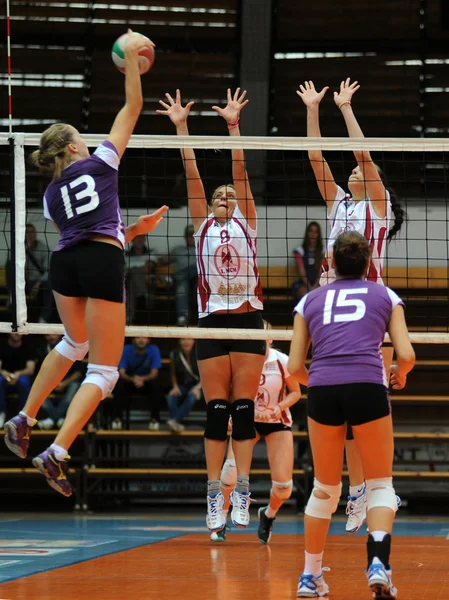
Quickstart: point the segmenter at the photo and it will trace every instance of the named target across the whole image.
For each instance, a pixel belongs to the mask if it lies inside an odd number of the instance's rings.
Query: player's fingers
[[[234,101],[238,101],[238,99],[240,92],[240,87],[238,87],[235,92],[233,98]]]
[[[168,100],[172,106],[173,105],[175,104],[175,103],[172,97],[169,93],[166,93],[165,95]]]
[[[241,103],[240,108],[242,108],[248,104],[249,102],[248,98],[246,101],[245,99],[245,101]]]
[[[181,97],[180,90],[178,89],[176,89],[176,103],[180,104],[181,102]]]
[[[170,108],[170,106],[163,101],[161,100],[159,100],[159,102],[165,109],[169,110]]]
[[[241,103],[244,99],[247,93],[247,92],[248,91],[244,90],[241,95],[239,99],[238,97],[238,101]]]

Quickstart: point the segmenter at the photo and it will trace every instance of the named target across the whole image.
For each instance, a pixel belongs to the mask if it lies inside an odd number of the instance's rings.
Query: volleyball
[[[125,73],[125,56],[124,51],[126,40],[128,33],[125,33],[116,40],[113,45],[111,55],[112,55],[112,59],[115,65],[120,72]],[[140,73],[141,75],[149,71],[153,64],[155,56],[154,49],[151,47],[144,47],[139,53],[139,61]],[[141,36],[147,40],[149,39],[145,36]]]

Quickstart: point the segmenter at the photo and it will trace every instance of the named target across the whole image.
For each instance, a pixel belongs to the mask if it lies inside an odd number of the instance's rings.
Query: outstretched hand
[[[334,92],[334,100],[336,105],[340,107],[343,103],[348,102],[350,103],[353,95],[360,87],[357,81],[351,83],[349,76],[346,80],[341,82],[340,87],[340,92]]]
[[[326,86],[319,92],[316,90],[314,85],[312,81],[306,81],[303,85],[299,85],[299,90],[296,91],[297,95],[301,98],[306,106],[309,107],[316,105],[319,105],[325,94],[330,87]]]
[[[164,205],[152,213],[148,215],[143,215],[139,217],[135,224],[135,235],[140,235],[149,233],[156,229],[158,225],[162,222],[164,214],[169,210],[168,206]]]
[[[172,96],[168,93],[165,94],[167,102],[160,100],[159,103],[163,106],[165,110],[157,110],[155,113],[168,116],[172,122],[176,127],[186,122],[191,109],[194,104],[194,101],[188,102],[184,108],[181,103],[181,94],[179,88],[176,91],[176,100],[173,100]]]
[[[127,35],[125,41],[125,52],[133,52],[137,54],[146,48],[155,48],[155,44],[148,38],[135,32],[128,28]]]
[[[240,115],[241,110],[246,106],[249,101],[244,99],[247,93],[245,89],[240,96],[240,87],[235,90],[234,96],[231,95],[231,91],[228,87],[227,94],[227,99],[228,103],[226,107],[222,108],[217,106],[212,106],[212,109],[219,113],[226,121],[229,124],[233,124],[238,122]]]

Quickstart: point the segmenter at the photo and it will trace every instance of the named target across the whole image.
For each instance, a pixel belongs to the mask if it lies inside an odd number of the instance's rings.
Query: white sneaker
[[[58,418],[57,424],[57,428],[59,428],[60,429],[64,423],[65,419],[64,418],[60,418],[59,420]]]
[[[250,519],[249,509],[251,501],[250,493],[240,493],[235,490],[231,493],[230,500],[232,507],[231,518],[233,525],[239,528],[245,528],[249,525]]]
[[[3,428],[5,422],[6,414],[4,412],[0,412],[0,429],[4,429]]]
[[[43,430],[51,430],[54,426],[54,422],[50,417],[47,418],[43,420],[39,420],[37,424],[40,429]]]
[[[371,564],[366,573],[368,581],[368,587],[373,593],[373,599],[379,599],[396,600],[397,596],[397,590],[391,580],[392,570],[386,570],[383,564],[380,562],[376,564]]]
[[[149,422],[148,430],[157,431],[160,429],[160,423],[154,419]]]
[[[170,419],[168,420],[167,421],[167,425],[170,430],[175,433],[179,433],[185,429],[184,426],[174,419]]]
[[[210,531],[220,531],[225,527],[226,523],[226,518],[223,512],[224,500],[224,495],[220,492],[213,496],[207,496],[207,511],[206,522],[207,526]]]
[[[122,430],[122,422],[119,420],[114,420],[111,424],[111,429],[114,430]]]
[[[346,533],[352,534],[356,532],[361,528],[367,517],[367,501],[366,486],[363,492],[359,497],[349,496],[346,511],[348,518],[346,525]]]
[[[326,596],[329,592],[329,586],[324,582],[323,571],[318,577],[310,574],[302,574],[299,579],[296,596],[309,598],[320,597]]]

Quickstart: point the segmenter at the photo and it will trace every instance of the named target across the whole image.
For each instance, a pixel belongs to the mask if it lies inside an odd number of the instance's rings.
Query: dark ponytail
[[[381,168],[376,164],[375,165],[377,170],[386,190],[389,192],[392,211],[394,215],[394,221],[393,225],[389,231],[387,238],[387,241],[391,241],[395,235],[399,232],[406,217],[406,212],[401,206],[396,192],[393,188],[389,187],[386,178],[385,174]]]
[[[394,221],[393,225],[389,231],[387,238],[387,241],[391,241],[394,236],[399,232],[405,219],[406,215],[398,200],[396,192],[391,188],[386,188],[390,194],[390,198],[392,209],[394,216]]]

